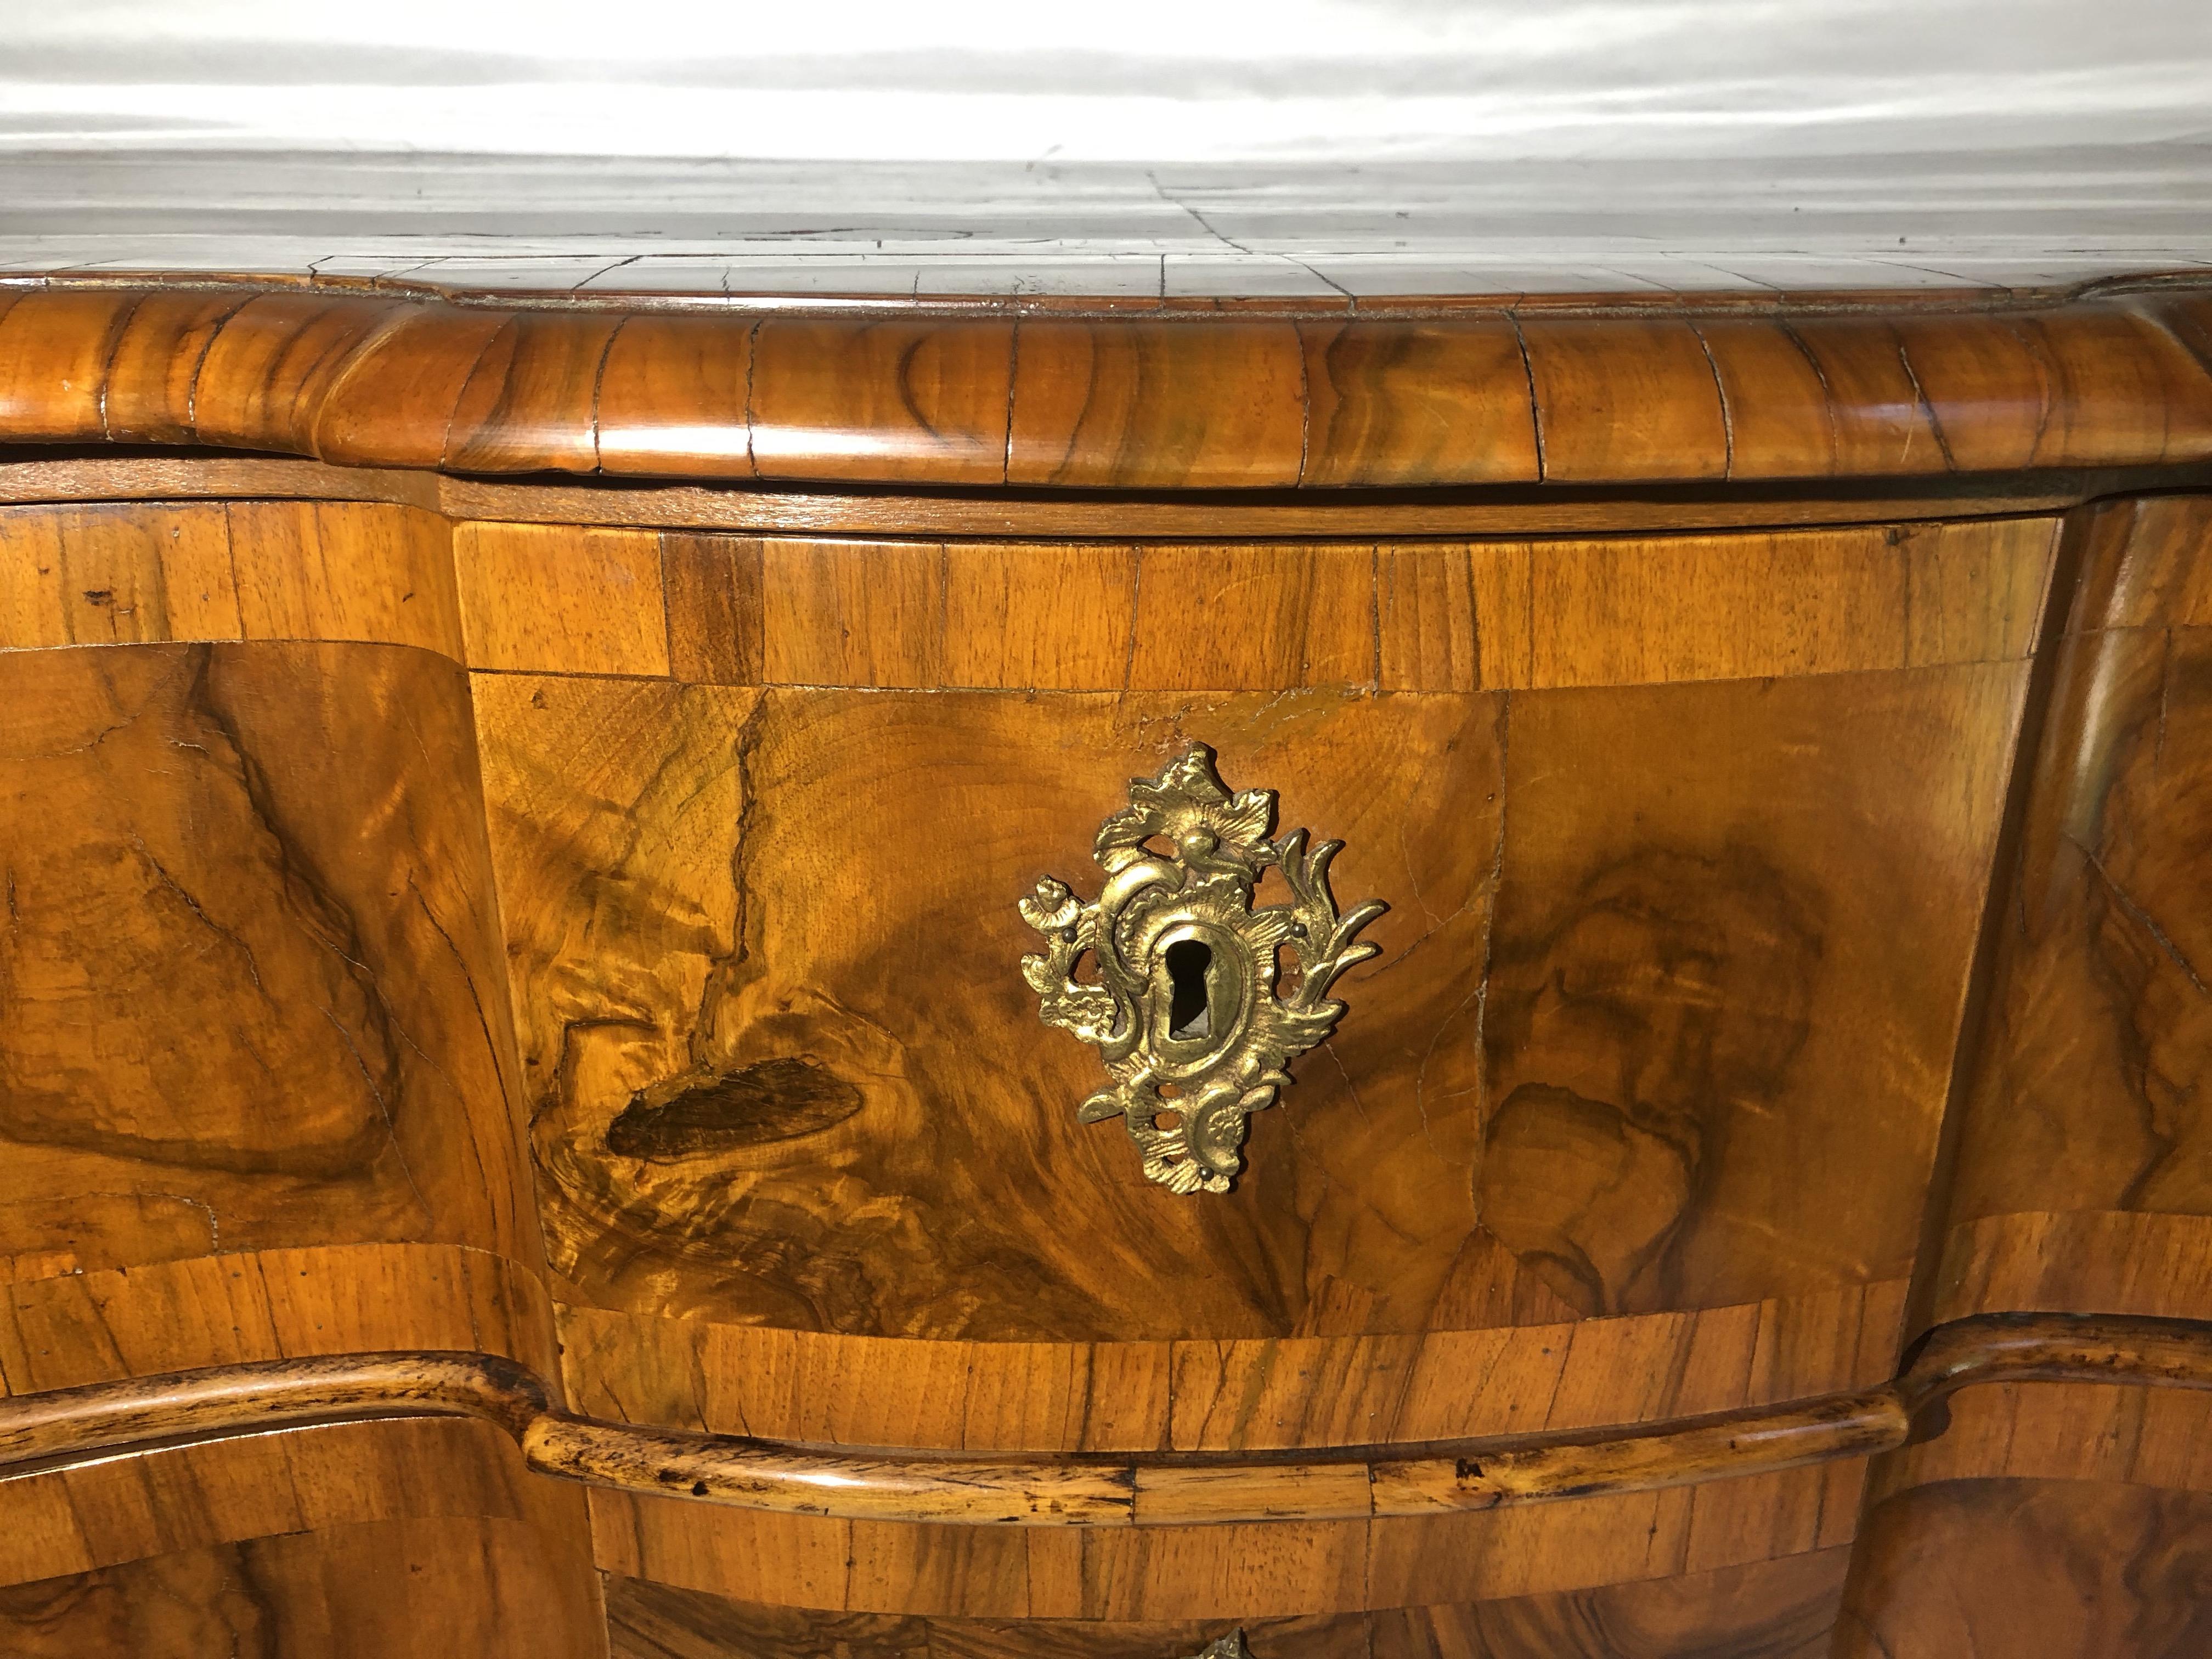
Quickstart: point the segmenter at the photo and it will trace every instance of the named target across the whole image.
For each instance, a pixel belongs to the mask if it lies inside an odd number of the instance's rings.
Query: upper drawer
[[[1940,1116],[2056,524],[2049,520],[1816,532],[1544,543],[1215,548],[769,542],[640,536],[638,616],[667,606],[664,654],[603,655],[586,542],[550,529],[464,531],[461,593],[476,683],[488,802],[554,1255],[571,1299],[607,1309],[851,1336],[1113,1345],[1376,1335],[1723,1309],[1745,1354],[1802,1340],[1803,1392],[1887,1366]],[[1076,1121],[1104,1077],[1097,1050],[1043,1024],[1019,963],[1039,942],[1015,908],[1048,875],[1097,896],[1093,835],[1129,791],[1195,741],[1212,746],[1229,785],[1279,792],[1280,823],[1346,842],[1333,873],[1341,907],[1379,897],[1378,954],[1340,982],[1350,1012],[1250,1126],[1247,1170],[1229,1194],[1180,1195],[1146,1181],[1121,1123]],[[1615,1318],[1577,1349],[1651,1340]]]

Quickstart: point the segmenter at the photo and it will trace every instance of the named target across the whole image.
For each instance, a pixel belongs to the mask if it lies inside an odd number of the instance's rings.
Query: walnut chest
[[[1042,300],[848,308],[449,295],[426,287],[45,279],[0,284],[0,1650],[31,1653],[1343,1659],[2184,1656],[2212,1647],[2212,1470],[2203,1457],[2212,1372],[2212,288],[2164,283],[2069,293],[1117,307]]]

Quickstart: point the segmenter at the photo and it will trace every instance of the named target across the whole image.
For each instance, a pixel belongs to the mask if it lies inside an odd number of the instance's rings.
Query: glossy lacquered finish
[[[371,1652],[1187,1656],[1243,1626],[1254,1659],[1954,1654],[2189,1654],[2208,1424],[2201,1092],[2197,641],[2208,610],[2204,298],[2185,281],[2061,294],[1303,305],[580,303],[331,284],[26,280],[0,293],[0,659],[7,928],[0,933],[0,1431],[11,1435],[0,1644],[33,1651]],[[1227,1191],[1172,1193],[1078,1107],[1101,1083],[1094,1051],[1039,1024],[1020,899],[1088,866],[1099,823],[1194,744],[1335,839],[1334,891],[1388,904],[1329,994],[1350,1009],[1261,1110]]]
[[[2060,468],[2187,465],[2212,459],[2212,297],[2186,280],[2067,294],[1723,297],[1339,305],[847,307],[823,314],[576,301],[545,307],[343,283],[166,285],[23,277],[0,282],[0,441],[214,446],[465,474],[598,473],[620,477],[1090,489],[1270,489],[1938,477]]]

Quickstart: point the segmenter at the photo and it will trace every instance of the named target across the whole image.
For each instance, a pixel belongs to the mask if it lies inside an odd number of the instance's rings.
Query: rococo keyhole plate
[[[1085,905],[1064,883],[1048,877],[1018,905],[1023,918],[1046,938],[1043,954],[1024,957],[1023,975],[1040,995],[1042,1018],[1099,1048],[1109,1083],[1080,1104],[1082,1123],[1121,1115],[1149,1178],[1178,1193],[1226,1192],[1241,1167],[1247,1115],[1270,1104],[1290,1080],[1286,1063],[1327,1037],[1346,1009],[1326,994],[1339,975],[1379,949],[1354,937],[1388,907],[1371,901],[1339,916],[1327,871],[1341,842],[1307,845],[1304,829],[1270,841],[1277,800],[1273,790],[1228,791],[1216,772],[1213,750],[1198,744],[1149,780],[1131,781],[1128,805],[1103,821],[1093,852],[1106,877],[1099,898]],[[1280,870],[1292,902],[1254,908],[1256,884],[1268,866]],[[1295,963],[1287,990],[1279,981],[1285,948]]]

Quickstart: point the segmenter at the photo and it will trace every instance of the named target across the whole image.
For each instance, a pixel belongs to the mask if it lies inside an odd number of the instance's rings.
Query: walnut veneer
[[[2212,1127],[2199,1085],[2212,1051],[2212,288],[2166,278],[2063,293],[1164,305],[554,300],[332,282],[0,279],[0,1646],[12,1652],[1182,1658],[1241,1626],[1255,1659],[2194,1656],[2212,1558]],[[1387,901],[1339,1024],[1251,1129],[1233,1189],[1182,1197],[1144,1179],[1118,1123],[1079,1124],[1097,1053],[1038,1021],[1017,898],[1088,863],[1099,821],[1191,742],[1334,838],[1339,894]]]

